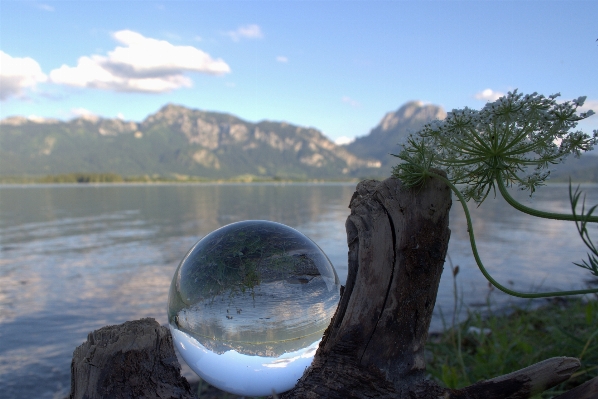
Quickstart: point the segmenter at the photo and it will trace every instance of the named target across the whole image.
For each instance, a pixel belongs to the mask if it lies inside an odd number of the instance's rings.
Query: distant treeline
[[[39,183],[110,183],[133,182],[160,182],[177,181],[178,179],[169,178],[157,175],[129,176],[125,176],[115,173],[68,173],[70,174],[47,175],[41,178],[29,179],[25,179],[26,181],[22,179],[16,179],[22,182]]]
[[[69,173],[71,174],[48,175],[36,180],[40,183],[109,183],[124,182],[125,180],[121,175],[113,173]]]
[[[346,179],[331,179],[327,180],[315,179],[290,179],[277,176],[257,176],[249,174],[240,175],[227,179],[211,179],[199,176],[173,174],[166,176],[155,174],[151,175],[131,176],[125,176],[115,173],[70,173],[62,174],[41,176],[0,176],[0,184],[36,184],[34,183],[49,184],[94,183],[184,183],[218,182],[222,183],[229,182],[241,182],[245,183],[258,182],[311,182],[334,181],[354,181]]]

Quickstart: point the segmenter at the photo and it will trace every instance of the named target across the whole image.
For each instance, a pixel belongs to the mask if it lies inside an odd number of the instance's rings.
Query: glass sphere
[[[333,266],[321,249],[305,235],[285,225],[268,221],[252,220],[233,223],[211,232],[194,245],[178,266],[171,284],[168,302],[168,318],[175,345],[185,361],[201,378],[220,389],[242,396],[261,396],[284,392],[292,388],[312,361],[319,343],[335,312],[340,296],[340,283]]]

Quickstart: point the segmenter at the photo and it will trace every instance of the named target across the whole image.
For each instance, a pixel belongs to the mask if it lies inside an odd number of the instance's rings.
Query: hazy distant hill
[[[587,154],[583,154],[579,159],[569,156],[567,160],[563,163],[555,166],[553,171],[550,176],[549,182],[568,182],[570,177],[573,183],[591,182],[598,183],[598,156],[592,153],[597,152],[598,148]]]
[[[78,118],[68,122],[31,120],[21,117],[6,118],[0,127],[0,174],[13,176],[73,173],[117,173],[125,176],[154,175],[173,177],[178,175],[208,178],[231,178],[243,175],[300,179],[357,177],[375,175],[380,163],[360,158],[333,143],[316,129],[299,127],[282,122],[264,121],[254,124],[228,114],[195,110],[169,104],[139,123],[93,117]]]
[[[413,101],[405,104],[396,111],[387,113],[378,125],[372,129],[368,135],[358,138],[353,142],[345,146],[348,151],[362,158],[371,158],[379,160],[382,166],[380,172],[384,175],[389,176],[391,172],[391,167],[395,165],[398,159],[390,155],[392,153],[398,153],[400,150],[399,144],[403,144],[406,138],[410,133],[414,133],[426,123],[435,119],[443,119],[447,116],[443,108],[435,105],[425,105],[418,101]]]

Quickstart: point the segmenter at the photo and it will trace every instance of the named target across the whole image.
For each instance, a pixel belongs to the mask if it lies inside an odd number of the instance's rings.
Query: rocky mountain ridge
[[[207,178],[232,178],[243,175],[297,179],[324,178],[351,178],[376,174],[381,164],[376,159],[363,159],[336,145],[316,129],[297,126],[282,122],[266,121],[251,123],[229,114],[196,110],[169,103],[140,123],[87,116],[77,118],[67,122],[31,120],[23,117],[7,118],[0,122],[0,175],[32,175],[83,172],[111,172],[127,175],[155,174],[167,176],[195,176]]]

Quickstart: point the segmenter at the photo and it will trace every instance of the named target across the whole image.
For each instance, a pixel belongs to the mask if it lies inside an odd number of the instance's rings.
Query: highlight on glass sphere
[[[323,334],[335,312],[340,298],[340,283],[333,266],[322,250],[310,239],[295,229],[279,223],[260,220],[249,220],[230,224],[212,232],[195,244],[182,260],[176,271],[171,284],[168,302],[168,319],[175,346],[187,364],[204,380],[215,387],[234,394],[248,396],[264,396],[291,390],[311,363]]]

